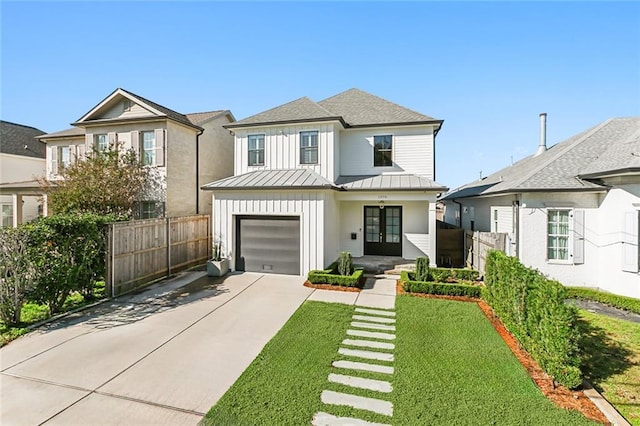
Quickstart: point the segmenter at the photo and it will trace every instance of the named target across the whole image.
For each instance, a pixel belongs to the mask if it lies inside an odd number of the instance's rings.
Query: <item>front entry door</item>
[[[382,209],[378,206],[364,206],[364,212],[365,232],[364,255],[371,255],[402,256],[402,207],[398,206],[385,206]]]

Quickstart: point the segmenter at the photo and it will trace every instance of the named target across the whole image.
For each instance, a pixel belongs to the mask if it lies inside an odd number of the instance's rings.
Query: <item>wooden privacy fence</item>
[[[478,270],[484,276],[487,252],[492,249],[498,250],[506,252],[507,233],[502,233],[482,232],[465,230],[466,266]]]
[[[210,215],[196,215],[181,217],[128,221],[110,224],[108,229],[107,272],[106,283],[108,294],[115,296],[156,279],[204,262],[209,258],[211,244]]]

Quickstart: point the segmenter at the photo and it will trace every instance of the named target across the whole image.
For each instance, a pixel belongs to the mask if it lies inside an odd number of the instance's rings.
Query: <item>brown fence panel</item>
[[[460,228],[453,229],[436,229],[436,257],[437,265],[443,267],[464,267],[464,229]]]
[[[465,230],[465,235],[464,239],[465,243],[466,259],[466,266],[477,270],[484,274],[487,254],[490,249],[499,250],[504,252],[506,251],[507,233],[497,233],[474,231]]]
[[[198,215],[185,217],[158,219],[140,220],[110,224],[107,258],[107,290],[111,296],[115,296],[156,279],[204,262],[208,259],[211,240],[210,233],[210,220],[208,215]]]

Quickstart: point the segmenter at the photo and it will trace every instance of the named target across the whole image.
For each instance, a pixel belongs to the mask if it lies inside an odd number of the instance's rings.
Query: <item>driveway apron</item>
[[[0,425],[40,424],[195,424],[225,392],[313,290],[302,286],[303,277],[243,273],[215,279],[198,272],[189,272],[139,293],[119,298],[52,324],[15,341],[0,350]]]

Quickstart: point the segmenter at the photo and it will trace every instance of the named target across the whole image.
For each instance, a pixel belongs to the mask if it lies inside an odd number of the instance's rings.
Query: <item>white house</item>
[[[463,186],[446,194],[442,199],[446,204],[445,221],[468,229],[508,233],[512,244],[511,253],[518,256],[525,265],[535,268],[566,285],[596,287],[615,293],[640,298],[639,246],[640,176],[640,117],[611,119],[551,147],[546,150],[545,129],[546,115],[541,114],[541,142],[537,153],[478,181]]]
[[[0,207],[1,219],[0,226],[7,227],[15,227],[20,223],[32,220],[39,216],[43,211],[39,185],[36,179],[44,175],[45,167],[45,145],[35,138],[46,133],[33,127],[17,124],[5,121],[0,121]]]
[[[336,259],[341,251],[350,251],[353,256],[380,255],[409,259],[426,255],[435,260],[436,195],[447,189],[435,182],[434,142],[443,122],[359,90],[351,89],[317,103],[305,97],[224,126],[235,134],[234,176],[207,184],[202,188],[213,192],[213,235],[235,270],[296,274],[306,274],[309,270],[324,268]]]
[[[120,144],[126,149],[133,149],[138,152],[144,164],[154,168],[161,183],[159,190],[139,202],[137,216],[143,218],[162,216],[180,216],[201,213],[209,214],[211,210],[210,197],[204,197],[199,187],[204,183],[230,176],[233,172],[233,137],[222,126],[235,120],[230,111],[222,110],[190,114],[182,114],[128,91],[118,88],[74,123],[72,128],[44,135],[39,138],[47,144],[47,178],[54,181],[59,178],[59,170],[77,159],[82,159],[87,152],[104,150],[116,143]]]

